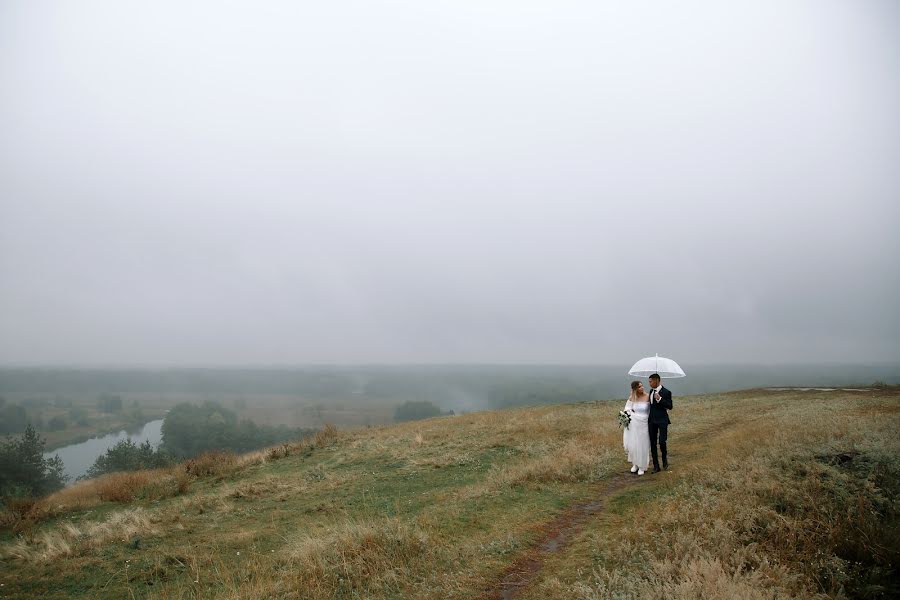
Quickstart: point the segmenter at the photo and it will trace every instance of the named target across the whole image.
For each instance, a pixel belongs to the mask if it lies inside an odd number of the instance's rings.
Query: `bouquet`
[[[630,411],[626,410],[620,410],[617,418],[619,426],[627,429],[629,425],[631,420],[631,416]]]

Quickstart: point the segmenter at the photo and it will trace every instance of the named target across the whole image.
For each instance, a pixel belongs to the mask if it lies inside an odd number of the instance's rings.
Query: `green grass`
[[[90,598],[473,598],[488,590],[542,536],[545,526],[573,504],[595,497],[606,481],[627,469],[614,419],[619,402],[542,407],[446,417],[388,427],[350,430],[330,438],[296,444],[280,454],[257,453],[216,474],[192,479],[186,493],[155,500],[140,499],[127,503],[99,503],[86,493],[69,508],[57,508],[16,538],[8,529],[0,540],[0,598]],[[896,393],[809,393],[754,391],[676,399],[670,440],[672,471],[612,493],[603,512],[589,519],[566,547],[551,555],[521,598],[750,597],[759,589],[772,597],[841,597],[841,593],[875,598],[897,553],[895,481],[898,469],[896,433],[900,420]],[[652,524],[660,506],[665,506],[662,536]]]

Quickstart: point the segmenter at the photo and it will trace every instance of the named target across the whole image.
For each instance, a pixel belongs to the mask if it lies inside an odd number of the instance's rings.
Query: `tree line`
[[[162,448],[177,459],[186,459],[211,450],[221,450],[239,453],[246,452],[290,440],[298,439],[314,433],[316,429],[259,425],[247,419],[238,420],[236,413],[216,403],[207,401],[199,405],[184,403],[177,405],[167,413],[162,425]]]
[[[59,397],[51,401],[45,398],[27,398],[18,403],[7,402],[5,398],[0,395],[0,435],[22,433],[30,423],[36,430],[51,431],[62,431],[72,426],[87,427],[92,423],[87,407],[74,405],[70,399]],[[97,398],[95,406],[99,413],[119,415],[122,421],[138,424],[144,422],[145,418],[137,401],[133,401],[126,407],[121,396],[110,394],[101,394]],[[44,409],[54,409],[55,415],[48,417],[44,416]]]
[[[45,442],[29,423],[20,439],[8,437],[0,442],[0,497],[42,496],[63,487],[67,479],[62,461],[58,456],[48,459],[43,457]]]
[[[120,441],[96,459],[84,478],[96,477],[105,473],[163,467],[214,450],[242,453],[315,434],[316,429],[263,426],[248,420],[239,420],[234,412],[212,401],[198,405],[184,403],[177,405],[167,413],[162,426],[162,443],[158,449],[148,442],[139,445],[128,439]],[[0,445],[0,497],[41,496],[61,488],[66,482],[62,460],[58,456],[51,459],[43,458],[45,443],[32,425],[26,424],[22,438],[7,437]]]

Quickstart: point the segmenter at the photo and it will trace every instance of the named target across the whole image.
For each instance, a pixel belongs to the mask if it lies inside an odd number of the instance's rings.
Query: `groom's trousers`
[[[654,468],[659,469],[660,467],[657,449],[657,439],[658,437],[659,449],[661,452],[663,465],[668,466],[667,455],[667,433],[668,423],[658,423],[649,422],[648,427],[650,442],[650,447]]]

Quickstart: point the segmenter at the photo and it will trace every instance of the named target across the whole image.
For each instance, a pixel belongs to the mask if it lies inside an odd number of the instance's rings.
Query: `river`
[[[73,483],[80,476],[85,474],[99,456],[105,453],[107,449],[121,441],[129,438],[138,445],[148,441],[156,448],[160,445],[162,437],[161,429],[163,418],[146,423],[139,431],[132,433],[122,431],[93,438],[83,442],[62,447],[45,453],[44,458],[51,458],[58,454],[65,465],[65,473],[69,478],[69,484]]]

